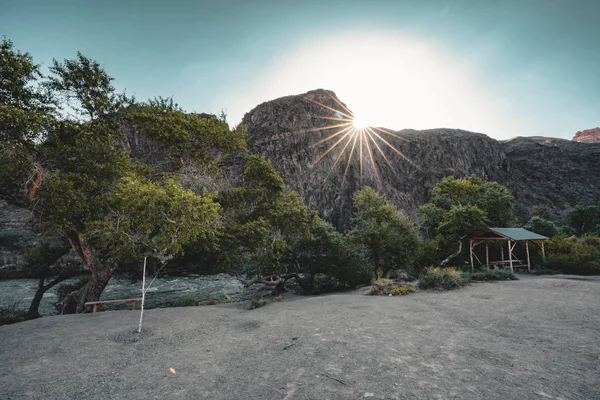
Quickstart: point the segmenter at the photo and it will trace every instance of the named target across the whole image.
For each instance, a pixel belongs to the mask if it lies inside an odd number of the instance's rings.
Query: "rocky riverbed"
[[[245,288],[237,278],[226,274],[204,276],[194,275],[179,277],[157,277],[148,290],[145,302],[145,308],[166,307],[192,303],[207,304],[212,298],[218,303],[241,301],[258,297],[270,289],[263,285],[255,285]],[[15,306],[21,309],[27,309],[34,295],[37,284],[36,279],[8,279],[0,281],[0,307]],[[101,300],[134,298],[141,297],[141,281],[133,281],[125,277],[115,277],[109,282],[102,295]],[[57,300],[57,285],[46,293],[40,307],[40,314],[45,315],[54,315],[59,313],[56,306]],[[125,304],[107,304],[104,309],[121,309],[130,306]],[[65,281],[65,283],[74,283],[77,279]],[[145,282],[149,285],[151,278]]]

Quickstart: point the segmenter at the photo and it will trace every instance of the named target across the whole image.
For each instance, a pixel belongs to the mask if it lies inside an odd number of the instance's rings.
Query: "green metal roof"
[[[549,239],[548,237],[532,232],[522,228],[489,228],[490,231],[494,232],[507,237],[513,240],[519,241],[520,240],[544,240]]]

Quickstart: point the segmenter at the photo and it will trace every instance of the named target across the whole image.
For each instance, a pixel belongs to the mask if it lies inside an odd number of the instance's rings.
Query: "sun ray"
[[[377,137],[391,149],[400,156],[411,164],[416,166],[410,159],[388,142],[373,130],[370,131]]]
[[[359,133],[360,139],[360,147],[359,151],[360,151],[359,155],[360,175],[360,182],[362,185],[363,173],[363,147],[364,135],[360,134]]]
[[[299,131],[298,133],[307,133],[319,131],[324,130],[328,130],[340,127],[349,126],[349,125],[352,126],[352,122],[348,122],[348,123],[339,124],[335,125],[331,125],[323,127],[306,130]]]
[[[328,116],[314,116],[313,118],[330,120],[339,121],[343,121],[353,123],[353,120],[348,118],[326,117]]]
[[[330,140],[344,133],[349,130],[352,131],[354,128],[351,126],[349,126],[339,131],[334,133],[323,139],[322,139],[315,143],[309,146],[309,148],[312,148],[317,146],[320,144]]]
[[[365,134],[365,140],[370,161],[379,187],[381,187],[381,180],[379,175],[378,170],[375,164],[371,148],[369,144],[369,142]]]
[[[343,115],[351,119],[353,119],[353,115],[349,115],[345,113],[328,106],[325,105],[319,102],[312,99],[305,98],[306,100],[325,108],[336,113]]]
[[[375,140],[370,132],[370,128],[367,128],[367,134],[377,149],[388,165],[393,172],[395,173],[396,171],[388,158],[384,153],[378,144]]]
[[[346,181],[346,177],[350,164],[351,163],[353,154],[355,149],[356,143],[358,136],[356,135],[354,135],[352,148],[351,149],[344,173],[342,182],[344,182]]]
[[[395,133],[389,131],[385,129],[376,127],[372,127],[372,128],[377,130],[388,135],[398,138],[405,141],[410,142],[410,140],[403,137]]]
[[[411,141],[396,133],[383,128],[368,126],[359,126],[360,122],[356,118],[353,112],[330,92],[324,91],[337,105],[329,106],[316,100],[305,97],[304,101],[311,102],[335,114],[329,115],[312,116],[312,118],[333,121],[331,125],[299,131],[304,133],[334,130],[331,134],[308,146],[307,150],[336,139],[333,144],[328,144],[323,152],[315,162],[311,164],[311,168],[343,143],[325,179],[327,180],[343,156],[349,152],[348,159],[345,166],[342,182],[345,183],[350,164],[356,161],[354,155],[357,151],[360,183],[362,184],[365,174],[365,168],[372,168],[378,187],[382,186],[382,180],[375,157],[380,155],[396,176],[398,172],[394,167],[379,141],[386,145],[396,154],[417,168],[420,168],[383,136],[389,136],[409,142]],[[363,154],[366,150],[367,155]]]
[[[326,152],[321,155],[313,165],[313,166],[316,164],[329,153],[337,147],[337,146],[340,142],[344,140],[344,138],[352,134],[354,132],[351,130],[343,136],[330,147]]]
[[[354,117],[354,113],[350,110],[338,99],[329,92],[330,91],[325,90],[325,93],[338,104],[345,110],[353,117]]]

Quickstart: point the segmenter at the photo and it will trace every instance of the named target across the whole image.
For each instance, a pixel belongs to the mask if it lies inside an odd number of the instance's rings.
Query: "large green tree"
[[[133,127],[166,149],[171,157],[201,166],[214,165],[220,157],[235,149],[243,147],[243,130],[229,130],[226,122],[217,118],[185,113],[170,100],[159,99],[141,103],[116,92],[111,78],[98,63],[78,53],[76,59],[53,62],[50,77],[44,81],[39,90],[48,90],[58,100],[59,112],[52,112],[53,103],[47,100],[43,130],[34,124],[16,125],[3,124],[0,133],[3,149],[20,143],[27,153],[21,164],[33,179],[12,179],[13,186],[27,188],[29,205],[45,228],[54,234],[66,238],[71,248],[81,259],[90,276],[89,281],[80,289],[65,298],[64,312],[80,312],[85,310],[85,302],[97,300],[111,277],[120,266],[148,255],[164,260],[183,251],[185,245],[214,231],[219,225],[219,205],[211,193],[195,193],[183,189],[174,176],[166,177],[132,159],[127,148],[120,145],[125,136],[124,127]],[[10,82],[2,84],[7,93],[28,93],[11,87],[32,86],[34,79],[43,78],[29,66],[30,57],[17,52],[8,44],[3,44],[10,54],[2,57],[22,63],[25,73],[12,73]],[[17,102],[4,95],[2,123],[29,110],[26,102]],[[15,193],[2,190],[5,198]]]
[[[431,239],[425,246],[425,261],[429,263],[440,263],[444,265],[462,254],[463,241],[466,236],[491,226],[498,227],[504,227],[511,226],[513,219],[512,195],[505,187],[495,182],[485,181],[474,175],[460,180],[452,176],[444,178],[434,189],[432,199],[426,204],[419,208],[419,212],[422,218],[422,227],[426,236]],[[450,254],[456,242],[458,245],[458,250]]]
[[[395,269],[403,269],[410,273],[415,273],[415,263],[418,258],[420,249],[420,242],[415,228],[402,213],[391,204],[388,199],[368,186],[356,194],[354,201],[355,212],[352,221],[352,228],[348,233],[348,238],[352,243],[365,246],[368,250],[374,266],[379,275]]]

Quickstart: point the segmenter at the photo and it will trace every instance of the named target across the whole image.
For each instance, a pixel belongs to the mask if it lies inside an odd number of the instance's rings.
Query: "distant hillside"
[[[429,200],[433,187],[444,177],[450,175],[461,177],[473,174],[506,185],[515,197],[515,213],[520,223],[535,214],[560,222],[569,208],[577,204],[591,204],[600,202],[600,144],[584,144],[561,139],[536,137],[521,137],[506,141],[497,141],[483,134],[451,129],[432,129],[423,131],[405,130],[396,132],[407,141],[384,135],[387,141],[410,159],[415,165],[404,160],[382,143],[381,148],[393,166],[393,172],[374,148],[374,162],[380,174],[381,190],[398,206],[414,219],[418,207]],[[343,143],[313,166],[317,160],[337,138],[317,146],[310,147],[337,129],[309,132],[305,131],[330,125],[337,121],[317,118],[321,116],[340,118],[330,108],[349,113],[324,90],[316,90],[301,95],[285,97],[261,104],[245,115],[243,122],[248,128],[248,150],[264,153],[271,161],[290,187],[298,192],[310,206],[339,226],[346,227],[350,219],[352,195],[361,187],[357,153],[347,172],[346,183],[341,183],[348,158],[349,148],[332,169]],[[371,161],[365,150],[363,156],[364,184],[376,187],[376,179],[369,165]]]

